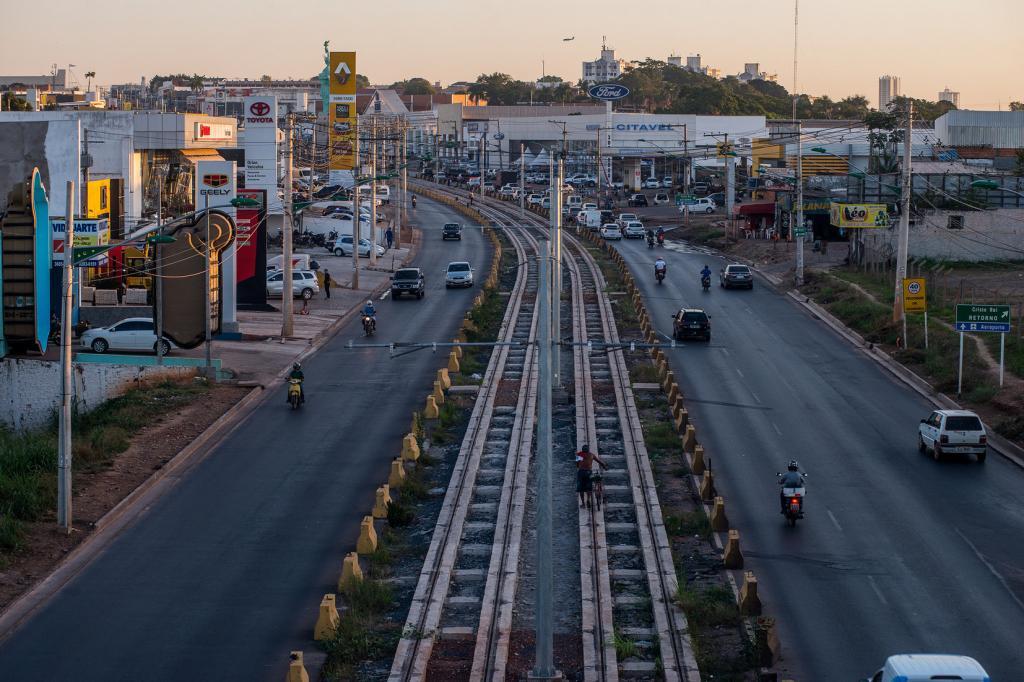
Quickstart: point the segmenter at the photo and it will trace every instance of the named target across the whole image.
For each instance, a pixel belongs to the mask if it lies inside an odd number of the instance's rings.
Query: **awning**
[[[201,160],[223,161],[224,159],[216,149],[203,149],[183,149],[177,150],[183,157],[195,163]]]
[[[760,203],[749,203],[739,205],[737,213],[740,215],[775,215],[776,206],[775,202],[762,202]]]

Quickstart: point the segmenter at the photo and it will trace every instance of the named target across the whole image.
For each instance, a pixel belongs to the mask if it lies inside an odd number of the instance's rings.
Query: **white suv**
[[[936,410],[929,417],[921,420],[919,427],[918,447],[921,453],[931,451],[936,462],[945,454],[966,454],[975,455],[979,463],[984,462],[987,454],[987,434],[981,419],[973,412],[961,410]]]
[[[638,221],[630,221],[626,223],[624,230],[624,235],[627,239],[631,239],[635,238],[640,239],[644,239],[646,232],[643,223]]]
[[[292,270],[292,287],[293,297],[309,300],[315,295],[320,293],[319,283],[314,272],[306,270]],[[283,287],[282,283],[283,271],[276,271],[267,274],[267,296],[282,296]]]

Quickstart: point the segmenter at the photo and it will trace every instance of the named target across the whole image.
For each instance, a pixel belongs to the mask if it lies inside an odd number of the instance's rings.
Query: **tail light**
[[[987,442],[987,436],[982,434],[979,438],[979,444],[986,444]]]
[[[945,444],[949,442],[949,436],[944,434],[940,436],[940,443]]]
[[[791,505],[799,505],[799,499],[795,497],[790,500]]]

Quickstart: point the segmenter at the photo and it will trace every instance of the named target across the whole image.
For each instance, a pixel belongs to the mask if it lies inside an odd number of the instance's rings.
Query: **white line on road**
[[[751,391],[751,394],[754,399],[757,403],[761,404],[762,402],[758,395],[755,392]]]
[[[841,532],[843,531],[842,527],[838,521],[836,517],[831,510],[827,509],[827,513],[835,527]]]
[[[780,428],[773,421],[772,424],[773,428],[779,436],[782,436],[782,432]]]
[[[869,575],[868,580],[873,590],[883,605],[888,605],[888,603],[874,579],[874,577]]]
[[[988,562],[977,548],[958,527],[953,527],[956,532],[972,550],[978,558],[996,578],[1021,609],[1024,610],[1024,602],[1021,601],[1009,586],[1003,577],[994,567],[989,561]]]
[[[721,352],[726,356],[728,356],[730,355],[728,351],[725,347],[720,347]]]
[[[390,289],[387,289],[379,298],[379,300],[383,301],[384,300],[390,295]]]
[[[736,371],[741,378],[745,378],[742,372],[739,368],[736,368],[735,367]]]

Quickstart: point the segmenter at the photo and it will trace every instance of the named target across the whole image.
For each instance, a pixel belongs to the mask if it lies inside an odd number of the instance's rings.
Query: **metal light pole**
[[[794,237],[796,241],[796,271],[795,276],[796,286],[804,285],[804,206],[802,160],[802,128],[801,121],[796,121],[797,135],[797,154],[796,187],[797,216],[794,231]]]
[[[155,287],[157,350],[157,365],[163,365],[163,353],[160,352],[163,327],[163,284],[161,252],[161,246],[158,239],[154,245],[155,272],[156,278]],[[165,170],[161,167],[156,170],[158,181],[157,193],[158,197],[157,210],[157,237],[162,236],[162,188],[166,175]]]
[[[556,178],[556,190],[553,202],[555,210],[554,231],[552,235],[553,259],[552,318],[553,336],[556,341],[560,340],[560,302],[562,287],[562,266],[561,262],[562,226],[562,191],[564,171],[564,159],[559,159]],[[560,346],[556,345],[553,351],[553,359],[552,386],[560,386]]]
[[[904,140],[902,179],[902,188],[898,242],[893,320],[902,319],[903,331],[902,338],[904,347],[906,347],[906,317],[903,302],[903,280],[906,276],[909,244],[909,224],[912,189],[911,155],[912,147],[912,122],[913,110],[912,103],[907,99],[906,126]]]
[[[285,212],[282,230],[282,242],[283,246],[282,257],[282,323],[281,334],[282,340],[293,335],[292,263],[292,227],[294,223],[293,216],[292,186],[293,180],[293,117],[289,114],[287,118],[285,134],[286,138],[285,157]]]
[[[520,216],[521,220],[525,220],[525,146],[522,142],[520,145],[520,157],[519,198]]]
[[[214,379],[212,364],[212,328],[211,317],[212,313],[211,290],[212,279],[211,266],[210,226],[209,195],[204,195],[205,225],[205,308],[205,374],[208,379]],[[290,279],[281,283],[290,285]],[[285,295],[285,287],[283,286],[281,295]],[[291,290],[289,286],[287,294],[291,294]]]
[[[370,265],[376,265],[377,257],[376,258],[377,229],[376,225],[377,217],[377,158],[378,152],[377,129],[377,124],[376,117],[374,117],[371,126],[371,134],[372,138],[371,147],[371,189],[370,193],[371,211],[370,240],[369,259]],[[353,250],[358,258],[358,242],[353,239]]]
[[[353,290],[359,290],[359,271],[360,267],[358,250],[358,246],[361,236],[361,215],[362,203],[359,179],[359,174],[361,170],[361,146],[359,142],[359,135],[360,127],[357,120],[357,125],[355,157],[353,172],[353,196],[354,208],[352,241],[353,247],[352,252],[353,266],[352,286]]]
[[[70,321],[72,313],[73,285],[74,198],[74,181],[68,181],[66,187],[66,198],[64,256],[62,290],[61,351],[61,409],[59,417],[58,462],[58,525],[68,534],[72,533],[72,393],[71,330]]]

